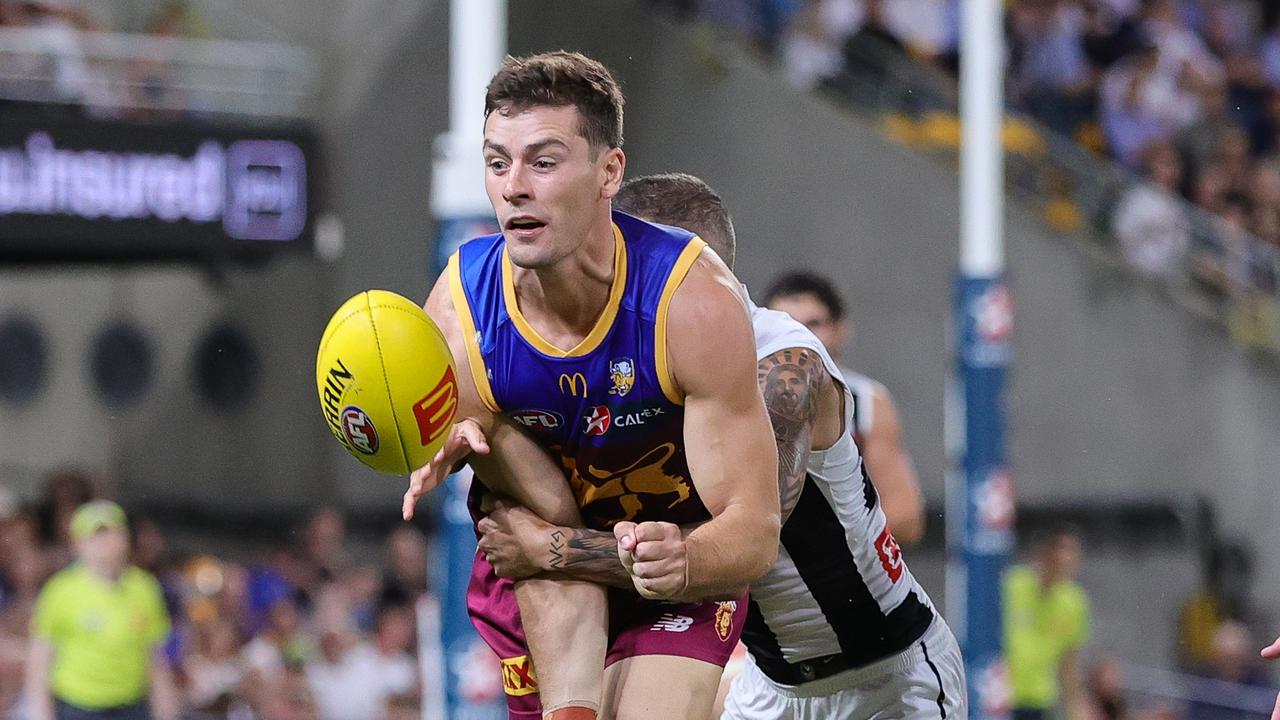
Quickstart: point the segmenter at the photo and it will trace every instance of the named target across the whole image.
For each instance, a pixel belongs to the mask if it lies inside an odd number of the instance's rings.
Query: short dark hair
[[[594,152],[600,149],[621,147],[623,140],[623,93],[608,69],[601,63],[580,53],[561,50],[517,58],[508,56],[486,89],[484,115],[486,120],[494,110],[504,114],[521,111],[534,106],[575,107],[581,118],[580,130]]]
[[[1033,548],[1042,549],[1050,548],[1064,539],[1072,539],[1078,542],[1082,540],[1083,534],[1082,529],[1076,524],[1068,520],[1058,519],[1053,519],[1043,522],[1031,530],[1031,544]]]
[[[845,311],[843,299],[830,280],[810,271],[791,271],[776,278],[768,287],[764,296],[764,305],[770,306],[779,298],[806,294],[814,296],[819,302],[825,306],[832,319],[838,321],[843,319]]]
[[[696,234],[706,241],[729,267],[733,268],[736,242],[732,220],[719,195],[701,179],[685,173],[666,173],[636,177],[625,182],[613,200],[614,206],[618,209],[649,221],[684,228]]]

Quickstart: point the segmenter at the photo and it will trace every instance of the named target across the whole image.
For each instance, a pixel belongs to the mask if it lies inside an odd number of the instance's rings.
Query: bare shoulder
[[[692,265],[681,283],[672,295],[665,322],[666,354],[669,360],[672,383],[682,392],[689,395],[726,395],[752,383],[756,355],[753,331],[744,295],[737,280],[713,251],[705,249]]]
[[[447,268],[437,279],[423,307],[427,314],[439,328],[447,341],[459,379],[459,403],[458,418],[470,417],[478,422],[487,433],[492,429],[493,415],[485,405],[471,367],[471,357],[463,333],[457,307],[453,300],[449,272]]]
[[[448,277],[449,272],[447,269],[439,275],[430,292],[423,306],[424,309],[450,341],[453,346],[453,336],[460,336],[460,330],[455,308],[451,295],[450,281]]]
[[[687,274],[672,296],[669,313],[673,326],[699,325],[712,326],[724,320],[741,318],[749,326],[749,316],[740,283],[719,257],[709,248],[705,248],[691,266]]]

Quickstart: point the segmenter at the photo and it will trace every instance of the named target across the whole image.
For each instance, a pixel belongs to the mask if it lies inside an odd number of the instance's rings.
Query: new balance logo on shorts
[[[689,616],[664,613],[657,622],[652,625],[650,629],[653,631],[663,631],[680,633],[688,631],[693,623],[693,618]]]

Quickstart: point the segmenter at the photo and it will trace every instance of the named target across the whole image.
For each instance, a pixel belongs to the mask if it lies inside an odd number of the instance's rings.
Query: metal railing
[[[312,61],[305,49],[283,44],[183,38],[121,33],[81,32],[66,28],[41,28],[0,28],[0,99],[81,106],[90,114],[109,117],[147,115],[237,115],[293,119],[307,116],[312,86]]]
[[[1275,690],[1137,665],[1121,663],[1120,667],[1123,677],[1123,687],[1134,706],[1153,705],[1165,705],[1176,711],[1186,711],[1193,707],[1212,708],[1215,712],[1230,711],[1234,717],[1261,720],[1269,718],[1276,701]]]

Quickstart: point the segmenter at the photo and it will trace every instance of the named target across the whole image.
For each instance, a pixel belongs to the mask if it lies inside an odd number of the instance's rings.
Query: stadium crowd
[[[1010,0],[1006,5],[1006,104],[1098,154],[1110,156],[1146,182],[1135,183],[1104,201],[1098,222],[1135,270],[1160,280],[1190,278],[1210,296],[1230,302],[1233,335],[1246,346],[1280,346],[1274,318],[1280,251],[1280,5],[1264,0]],[[659,3],[744,35],[774,57],[791,83],[803,89],[826,87],[849,96],[855,87],[880,86],[888,59],[895,54],[957,73],[960,5],[956,0],[666,0]],[[862,74],[861,83],[848,83],[849,74]]]
[[[244,560],[174,552],[156,522],[143,518],[131,522],[131,562],[159,580],[173,627],[163,651],[182,698],[184,719],[233,718],[348,720],[390,720],[420,717],[420,675],[417,654],[415,603],[427,590],[427,541],[415,527],[402,525],[386,535],[380,558],[355,558],[341,513],[331,507],[316,510],[288,543],[268,547]],[[78,472],[63,472],[49,477],[41,503],[26,508],[6,497],[0,508],[0,718],[28,718],[23,689],[24,668],[37,598],[47,579],[74,559],[68,535],[72,513],[97,493],[89,479]],[[200,543],[223,548],[225,542]]]
[[[91,55],[85,51],[92,33],[137,32],[157,39],[200,38],[207,34],[205,22],[197,10],[185,0],[167,0],[135,19],[118,16],[99,4],[59,2],[55,0],[3,0],[0,4],[0,31],[23,31],[31,45],[7,47],[0,55],[0,99],[56,103],[39,105],[46,113],[71,108],[94,118],[126,118],[132,120],[168,120],[184,114],[180,109],[185,103],[174,77],[175,67],[157,45],[150,52],[124,60]]]

